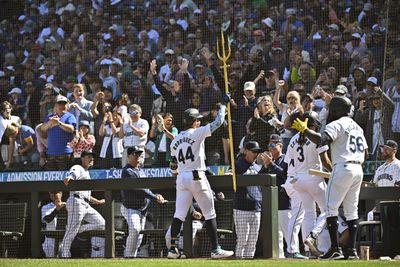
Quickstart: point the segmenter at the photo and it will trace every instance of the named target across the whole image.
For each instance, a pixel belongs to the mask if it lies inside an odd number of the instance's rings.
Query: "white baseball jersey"
[[[349,117],[341,117],[341,118],[332,122],[327,125],[324,132],[332,139],[331,148],[331,160],[333,165],[340,163],[344,163],[350,161],[355,161],[363,163],[365,154],[364,150],[368,148],[368,146],[364,134],[363,130],[354,120]]]
[[[90,175],[88,170],[86,170],[80,165],[75,165],[73,166],[72,166],[69,172],[69,176],[73,176],[71,177],[75,180],[83,180],[90,179]],[[74,199],[74,195],[78,195],[84,199],[90,199],[91,195],[91,191],[90,190],[88,191],[70,191],[70,197]]]
[[[206,170],[205,160],[204,143],[205,138],[211,136],[211,131],[210,126],[208,123],[207,125],[195,129],[191,128],[178,134],[172,142],[170,146],[171,150],[171,155],[176,157],[178,162],[178,166],[179,172],[187,172],[195,170],[199,170],[204,171]]]
[[[52,202],[50,202],[42,207],[41,211],[41,215],[42,223],[45,223],[46,225],[46,230],[56,230],[57,219],[57,215],[51,222],[47,223],[45,220],[44,222],[44,217],[49,215],[56,209],[56,205]]]
[[[379,186],[381,187],[390,186],[394,186],[395,182],[396,182],[400,181],[400,161],[396,157],[392,162],[388,163],[384,163],[376,169],[376,170],[373,181],[375,183]]]
[[[128,123],[124,123],[122,127],[123,127],[124,135],[124,147],[130,147],[135,145],[144,147],[146,145],[147,139],[147,134],[149,130],[149,125],[147,121],[141,118],[136,122],[131,123],[136,127],[141,129],[145,134],[141,137],[135,134],[135,133],[129,125]]]
[[[318,155],[328,150],[328,146],[319,147],[308,139],[303,143],[305,144],[299,144],[300,133],[298,133],[292,137],[287,148],[287,151],[285,155],[285,161],[288,165],[288,176],[294,176],[298,174],[304,173],[308,174],[308,169],[314,169],[321,170],[322,163]]]

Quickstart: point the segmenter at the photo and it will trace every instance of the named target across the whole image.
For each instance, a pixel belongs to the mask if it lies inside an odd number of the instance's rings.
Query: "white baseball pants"
[[[289,210],[278,210],[278,222],[279,226],[278,230],[279,252],[279,258],[285,258],[284,247],[283,239],[285,239],[287,243],[290,238],[288,235],[288,227],[289,221],[291,217],[291,211]]]
[[[139,233],[145,228],[146,217],[142,215],[140,211],[133,209],[129,209],[122,205],[121,206],[121,212],[128,224],[128,229],[129,233],[127,238],[124,253],[124,257],[132,258],[137,256],[137,252],[141,244],[144,235]]]
[[[261,217],[261,212],[251,211],[245,211],[241,210],[233,209],[233,214],[237,239],[236,245],[235,256],[238,258],[254,258],[256,248],[256,244],[258,239]]]

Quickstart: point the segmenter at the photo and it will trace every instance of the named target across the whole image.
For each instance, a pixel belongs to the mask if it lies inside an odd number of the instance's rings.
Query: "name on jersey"
[[[177,150],[178,146],[183,143],[189,143],[189,145],[193,145],[195,141],[195,140],[192,139],[188,137],[183,137],[182,139],[178,140],[177,141],[174,145],[173,148],[175,150]]]
[[[359,129],[356,124],[351,124],[344,130],[348,135],[351,131],[356,130],[358,131]]]

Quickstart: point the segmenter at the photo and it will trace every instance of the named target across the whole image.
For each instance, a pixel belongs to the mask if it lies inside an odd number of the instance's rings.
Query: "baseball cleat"
[[[169,249],[167,256],[168,259],[176,259],[183,258],[181,254],[177,248],[173,248]],[[186,258],[186,257],[187,256],[183,257]]]
[[[313,236],[309,235],[305,238],[304,244],[307,245],[313,255],[317,257],[321,256],[323,253],[318,250],[317,246],[317,242],[315,238]]]
[[[359,260],[359,255],[358,257],[357,250],[354,248],[347,248],[345,251],[345,259],[348,260]]]
[[[211,251],[211,258],[214,259],[219,259],[226,258],[230,257],[234,255],[234,252],[232,251],[225,250],[220,247],[217,247],[217,248]]]
[[[344,259],[344,254],[343,256],[342,249],[339,247],[331,247],[325,254],[320,257],[321,260],[337,260]]]
[[[305,256],[298,252],[293,252],[295,253],[287,253],[287,258],[294,259],[307,259],[309,258]]]

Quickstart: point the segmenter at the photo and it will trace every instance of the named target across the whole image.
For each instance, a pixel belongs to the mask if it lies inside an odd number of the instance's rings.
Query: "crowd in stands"
[[[229,59],[228,80],[232,118],[233,140],[229,140],[227,123],[206,143],[207,165],[229,164],[229,142],[234,142],[235,153],[249,140],[257,141],[265,150],[271,134],[279,133],[286,146],[294,132],[289,128],[295,116],[306,111],[318,112],[323,127],[327,114],[327,107],[334,94],[345,95],[352,100],[354,107],[354,118],[364,129],[368,142],[370,158],[376,159],[379,145],[390,139],[400,142],[400,30],[397,17],[400,11],[396,1],[368,0],[278,0],[229,1],[207,0],[19,0],[14,3],[24,7],[22,13],[0,22],[0,129],[2,170],[44,169],[51,170],[66,169],[79,158],[82,151],[93,148],[99,159],[95,161],[98,168],[121,168],[126,162],[126,149],[135,145],[146,149],[141,162],[146,166],[167,167],[170,159],[169,145],[176,134],[183,130],[182,115],[186,108],[197,108],[205,117],[206,122],[212,120],[225,93],[224,78],[216,52],[217,40],[223,31],[232,51]]]

